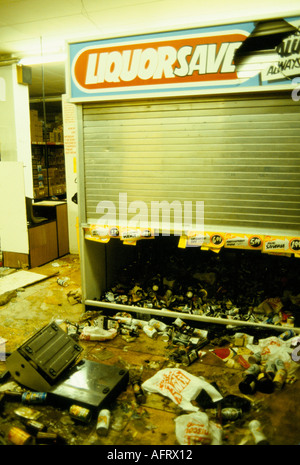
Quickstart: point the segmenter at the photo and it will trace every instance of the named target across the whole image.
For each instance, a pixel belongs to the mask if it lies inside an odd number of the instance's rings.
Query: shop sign
[[[261,73],[263,81],[275,81],[287,79],[300,75],[300,35],[296,35],[290,36],[283,40],[276,48],[277,57],[276,61],[268,66]]]
[[[265,236],[263,250],[264,252],[273,253],[294,253],[298,255],[300,251],[300,236],[289,237],[283,236]]]
[[[68,92],[71,101],[83,101],[139,98],[180,95],[194,95],[206,93],[218,93],[244,91],[248,88],[261,90],[269,85],[277,84],[278,78],[286,77],[285,82],[280,84],[290,88],[291,82],[288,78],[299,69],[299,44],[297,38],[293,39],[290,53],[293,54],[280,61],[277,69],[282,71],[279,77],[276,69],[266,65],[266,69],[251,77],[241,77],[237,71],[234,61],[234,55],[255,28],[255,22],[247,22],[238,24],[181,30],[149,34],[70,43],[69,52]],[[286,55],[291,46],[287,43],[278,48],[277,52]]]
[[[259,250],[262,248],[263,244],[263,236],[259,235],[241,234],[226,234],[225,243],[225,247],[228,248],[249,249],[250,250]]]
[[[198,246],[216,249],[220,248],[224,246],[224,240],[225,236],[224,233],[212,232],[204,232],[204,234],[200,232],[199,233],[195,232],[189,232],[188,235],[187,242],[187,246]]]
[[[127,87],[138,89],[147,86],[178,86],[212,82],[222,82],[233,83],[237,78],[233,62],[234,54],[247,36],[244,31],[234,31],[220,35],[211,34],[203,36],[189,37],[137,43],[118,44],[118,46],[96,46],[84,48],[74,59],[72,71],[72,76],[78,87],[86,93],[92,93],[99,90],[107,90],[120,89]]]
[[[300,257],[300,236],[276,236],[256,234],[233,233],[198,231],[190,230],[186,235],[182,235],[179,239],[178,248],[195,247],[199,247],[217,252],[223,247],[228,248],[250,250],[258,250],[264,253]],[[106,243],[111,239],[118,239],[125,243],[136,244],[137,240],[148,239],[154,239],[157,234],[153,228],[143,227],[124,227],[117,225],[114,226],[110,225],[99,227],[99,224],[92,224],[84,228],[85,234],[85,239],[92,241]]]
[[[70,74],[70,93],[72,99],[91,99],[97,97],[101,99],[163,95],[167,93],[172,95],[180,93],[187,94],[194,93],[209,88],[221,88],[234,86],[241,82],[237,75],[234,63],[234,54],[255,27],[254,22],[241,24],[177,31],[139,36],[127,37],[69,44]]]

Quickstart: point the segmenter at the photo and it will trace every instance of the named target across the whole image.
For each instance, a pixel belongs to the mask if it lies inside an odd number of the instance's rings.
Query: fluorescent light
[[[26,65],[31,66],[41,64],[53,63],[58,62],[62,62],[66,60],[66,54],[62,53],[58,54],[44,55],[29,57],[22,58],[19,62],[20,65]]]

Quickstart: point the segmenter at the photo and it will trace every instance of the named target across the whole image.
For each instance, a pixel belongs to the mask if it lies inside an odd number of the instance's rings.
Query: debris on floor
[[[17,292],[22,291],[24,287],[28,286],[41,281],[51,278],[53,274],[49,275],[45,275],[24,270],[18,271],[13,269],[11,273],[7,272],[0,276],[0,306],[4,306],[13,299],[17,297]]]
[[[10,291],[16,291],[16,290],[43,280],[48,279],[55,274],[49,275],[44,275],[40,273],[36,273],[31,271],[21,270],[5,276],[0,278],[0,294]]]
[[[300,321],[300,305],[299,278],[300,264],[291,258],[288,266],[284,266],[282,261],[275,265],[276,257],[264,255],[256,256],[252,254],[223,255],[222,260],[217,256],[210,255],[192,256],[186,250],[184,255],[171,255],[169,250],[162,250],[159,254],[149,257],[146,264],[141,265],[139,261],[132,262],[117,272],[117,279],[111,288],[106,290],[101,297],[102,301],[118,304],[124,304],[136,307],[152,308],[158,310],[168,310],[196,315],[233,320],[245,321],[283,326],[294,326],[295,320]]]
[[[37,294],[27,287],[17,303],[11,301],[1,308],[0,316],[5,315],[0,323],[0,352],[7,358],[18,341],[22,344],[26,341],[29,331],[50,320],[60,326],[66,334],[82,347],[85,359],[128,370],[129,382],[110,404],[91,416],[86,405],[74,401],[70,405],[58,404],[50,395],[24,387],[5,373],[5,357],[0,360],[0,444],[67,445],[197,445],[253,445],[260,444],[291,445],[300,443],[299,381],[300,337],[297,333],[297,324],[287,320],[293,315],[297,322],[299,310],[298,274],[279,268],[265,268],[263,273],[256,276],[261,283],[253,284],[256,268],[245,264],[233,272],[229,261],[223,269],[217,258],[213,258],[208,267],[201,266],[194,278],[201,282],[201,304],[198,310],[193,303],[191,313],[210,308],[214,315],[220,312],[233,318],[248,314],[249,307],[259,309],[250,313],[261,321],[278,315],[282,318],[277,329],[257,326],[206,323],[185,318],[191,312],[181,311],[180,318],[141,314],[138,308],[133,312],[99,309],[82,312],[80,281],[73,280],[71,262],[60,260],[57,267],[61,270],[60,277],[70,276],[67,288],[58,284],[57,277],[37,284]],[[144,285],[135,281],[126,288],[133,291],[125,295],[119,286],[107,297],[126,302],[134,302],[134,306],[149,304],[143,293]],[[169,272],[163,279],[166,286],[165,299],[172,299],[176,291]],[[47,292],[56,292],[54,299],[46,301]],[[34,314],[34,320],[30,321],[31,314],[24,315],[24,308]],[[23,308],[18,314],[16,303]]]
[[[222,444],[232,444],[231,435],[235,437],[236,431],[241,431],[238,444],[268,444],[269,440],[262,430],[263,426],[257,417],[261,407],[254,397],[257,392],[265,394],[275,393],[288,388],[288,380],[292,373],[296,381],[299,365],[292,358],[299,345],[299,337],[290,330],[260,339],[260,333],[252,335],[235,328],[210,327],[206,329],[189,326],[183,319],[164,321],[159,319],[141,320],[128,313],[121,312],[108,316],[99,311],[83,313],[77,324],[67,320],[56,320],[70,337],[86,345],[97,342],[110,345],[117,338],[129,337],[136,341],[140,338],[164,348],[165,367],[143,361],[145,365],[127,364],[130,373],[128,386],[109,408],[101,408],[96,417],[83,405],[74,404],[67,409],[47,401],[47,394],[28,390],[12,380],[0,385],[0,404],[1,408],[0,439],[2,444],[28,444],[43,445],[97,443],[110,444],[115,432],[126,431],[125,437],[134,443],[138,443],[142,431],[155,432],[161,427],[155,424],[149,413],[153,402],[158,402],[153,396],[165,399],[172,414],[174,434],[179,445]],[[233,393],[224,392],[221,378],[217,383],[200,375],[196,368],[208,354],[223,365],[225,370],[234,371]],[[176,366],[165,366],[168,362]],[[148,332],[144,328],[156,330]]]
[[[192,400],[196,400],[201,391],[205,390],[212,400],[214,402],[221,400],[222,396],[218,391],[205,380],[195,376],[186,371],[179,368],[165,368],[165,369],[158,371],[154,376],[143,383],[142,387],[145,391],[155,393],[155,392],[168,397],[176,404],[184,410],[189,411],[198,411],[199,407],[191,403]]]
[[[218,424],[210,420],[206,413],[200,411],[179,416],[175,419],[176,429],[176,437],[180,445],[222,445],[222,427]]]
[[[66,287],[69,285],[70,278],[68,277],[58,277],[57,279],[57,283],[61,286]]]
[[[0,266],[0,278],[16,272],[17,270],[13,268]]]
[[[9,302],[14,298],[17,297],[17,291],[15,290],[11,291],[4,292],[1,296],[0,294],[0,306],[4,306],[5,305]]]
[[[75,305],[79,303],[81,303],[82,299],[82,293],[80,288],[78,288],[74,290],[70,290],[67,294],[68,301],[71,305]]]

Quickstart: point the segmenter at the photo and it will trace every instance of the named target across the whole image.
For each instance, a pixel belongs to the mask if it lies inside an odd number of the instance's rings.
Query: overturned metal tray
[[[7,358],[6,364],[8,369],[13,377],[20,383],[32,389],[48,391],[76,360],[84,349],[69,336],[54,322],[52,322],[43,328],[28,340]]]

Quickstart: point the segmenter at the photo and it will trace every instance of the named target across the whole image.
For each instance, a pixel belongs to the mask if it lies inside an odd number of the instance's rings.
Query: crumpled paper
[[[113,328],[107,330],[97,327],[90,326],[86,326],[81,333],[79,339],[81,340],[102,341],[114,339],[117,335],[118,333],[117,329]]]
[[[263,364],[267,361],[274,362],[277,358],[283,361],[288,374],[289,375],[293,374],[299,367],[297,360],[293,361],[293,352],[296,353],[297,351],[293,346],[293,343],[297,343],[300,339],[299,335],[289,339],[285,341],[275,336],[272,336],[264,339],[260,339],[257,344],[248,344],[246,347],[255,353],[260,353],[261,357],[261,363]],[[300,354],[300,349],[298,351]]]
[[[200,409],[190,402],[196,399],[203,388],[205,390],[214,402],[222,399],[221,395],[215,388],[202,378],[192,375],[186,371],[179,368],[166,368],[159,371],[152,377],[142,384],[142,388],[146,391],[153,393],[159,393],[171,399],[172,401],[183,409],[189,411],[197,411]]]
[[[180,445],[222,445],[222,437],[223,431],[221,425],[215,423],[210,421],[206,413],[200,411],[178,416],[175,420],[175,432],[177,440]]]

